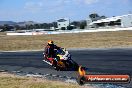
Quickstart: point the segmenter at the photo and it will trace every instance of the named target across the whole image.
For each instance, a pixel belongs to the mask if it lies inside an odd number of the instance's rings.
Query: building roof
[[[98,23],[105,23],[113,21],[118,21],[116,20],[122,19],[122,17],[128,16],[132,15],[132,14],[126,14],[128,15],[117,16],[108,18],[95,21],[94,21],[88,25],[92,25]]]
[[[64,22],[68,20],[65,19],[60,19],[56,21],[60,22]]]

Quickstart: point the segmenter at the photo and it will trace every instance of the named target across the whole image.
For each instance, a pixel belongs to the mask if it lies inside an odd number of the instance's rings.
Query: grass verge
[[[119,31],[115,32],[103,32],[87,33],[69,34],[50,35],[30,36],[0,36],[0,50],[7,50],[5,51],[14,50],[30,50],[43,49],[43,46],[46,45],[47,41],[50,40],[54,40],[55,43],[59,46],[67,48],[104,48],[121,47],[131,47],[132,45],[132,31]]]
[[[11,74],[5,73],[0,73],[0,88],[80,88],[79,85],[67,83],[62,82],[58,81],[51,81],[44,79],[39,78],[35,78],[29,77],[30,78],[16,76]]]

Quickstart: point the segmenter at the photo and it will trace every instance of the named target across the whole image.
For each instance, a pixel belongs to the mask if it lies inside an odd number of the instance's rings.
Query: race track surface
[[[72,56],[72,59],[80,65],[81,65],[87,68],[87,73],[94,73],[113,74],[130,74],[128,75],[132,76],[132,49],[128,49],[128,48],[126,49],[94,49],[76,50],[69,50]],[[48,65],[44,62],[41,60],[43,60],[43,56],[42,51],[33,51],[29,52],[0,52],[0,70],[17,71],[37,73],[46,74],[63,75],[61,76],[75,77],[77,76],[77,72],[73,71],[55,71],[52,67]],[[132,86],[132,83],[128,84],[127,85],[128,87]],[[126,85],[125,83],[124,85]]]

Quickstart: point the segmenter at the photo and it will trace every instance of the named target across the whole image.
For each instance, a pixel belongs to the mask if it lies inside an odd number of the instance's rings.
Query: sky
[[[110,17],[114,16],[123,15],[130,13],[132,13],[132,0],[0,0],[0,21],[13,21],[18,22],[27,21],[44,22],[51,22],[55,21],[60,18],[68,18],[72,21],[76,21],[83,20],[87,19],[91,13],[98,13],[101,17],[101,15],[105,15],[106,17]]]

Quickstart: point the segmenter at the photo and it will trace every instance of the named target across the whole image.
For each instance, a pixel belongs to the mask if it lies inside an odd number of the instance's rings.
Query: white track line
[[[0,51],[1,52],[26,52],[39,51],[44,51],[42,50],[17,50],[15,51]]]

